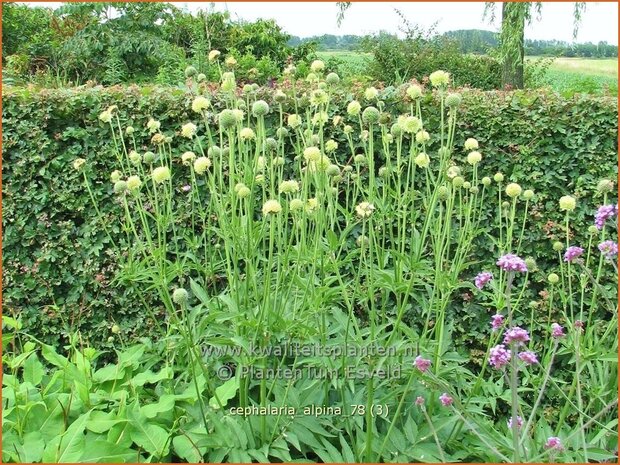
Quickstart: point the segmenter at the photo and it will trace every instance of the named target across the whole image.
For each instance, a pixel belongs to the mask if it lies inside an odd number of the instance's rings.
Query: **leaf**
[[[93,380],[99,383],[103,383],[107,381],[111,381],[121,379],[123,378],[125,373],[124,369],[117,365],[110,364],[103,367],[94,372],[93,376]]]
[[[28,382],[35,386],[37,386],[42,380],[44,373],[44,369],[35,352],[25,361],[23,368],[23,378],[24,382]]]
[[[130,437],[135,444],[141,447],[154,457],[161,457],[168,454],[169,450],[169,443],[168,445],[169,434],[160,426],[146,422],[146,419],[140,413],[140,409],[137,401],[130,407],[128,407],[128,414],[131,424]]]
[[[174,408],[175,402],[175,395],[166,394],[161,396],[158,402],[150,404],[145,405],[141,407],[141,412],[145,417],[150,418],[155,418],[159,414],[163,413],[168,412]]]
[[[51,364],[61,368],[65,368],[69,363],[67,358],[57,353],[55,349],[51,345],[42,344],[42,356]]]
[[[167,379],[171,379],[173,375],[172,367],[164,367],[157,373],[155,373],[150,370],[145,371],[138,374],[131,379],[131,384],[134,386],[143,386],[146,384],[154,384],[162,380]]]
[[[83,453],[79,461],[82,463],[119,463],[130,462],[138,458],[138,453],[128,448],[110,442],[102,438],[99,437],[93,440],[86,440],[85,447]]]
[[[237,391],[239,387],[239,381],[236,377],[230,379],[220,386],[215,390],[215,395],[209,400],[209,404],[212,408],[216,409],[220,409],[220,402],[222,407],[226,406],[229,400],[233,399],[236,395]]]
[[[43,454],[42,461],[45,462],[74,463],[79,461],[83,452],[85,439],[84,432],[86,424],[90,415],[90,411],[82,415],[69,426],[64,434],[60,436],[56,436],[53,440],[48,443]]]
[[[91,412],[91,416],[86,425],[86,429],[95,433],[99,433],[100,434],[109,431],[114,425],[128,421],[124,419],[120,419],[116,418],[116,414],[113,412],[104,412],[96,410]]]
[[[199,451],[192,442],[186,435],[181,435],[173,438],[173,448],[176,454],[181,458],[185,460],[190,463],[197,463],[202,461],[202,456]]]
[[[190,280],[190,287],[192,291],[192,292],[203,304],[208,305],[210,299],[208,295],[201,285],[199,285],[195,280],[191,279]]]

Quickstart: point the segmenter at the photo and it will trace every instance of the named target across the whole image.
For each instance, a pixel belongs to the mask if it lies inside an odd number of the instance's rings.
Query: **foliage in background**
[[[67,338],[69,324],[79,329],[89,343],[105,343],[112,323],[119,322],[130,339],[149,332],[153,322],[144,315],[143,303],[131,287],[115,288],[116,257],[109,255],[106,235],[91,212],[90,200],[71,164],[76,157],[83,157],[98,168],[93,191],[99,202],[109,200],[102,212],[114,235],[125,234],[120,227],[111,184],[104,173],[112,172],[115,161],[107,141],[107,129],[97,119],[99,114],[112,104],[118,105],[122,123],[135,126],[138,135],[145,137],[147,118],[156,114],[166,128],[178,128],[190,118],[189,98],[183,91],[152,87],[114,87],[32,92],[25,90],[5,91],[3,97],[3,266],[4,311],[9,315],[19,315],[30,333],[56,345]],[[461,146],[464,138],[476,135],[485,148],[485,170],[503,172],[508,180],[526,183],[538,193],[532,214],[541,220],[526,231],[524,255],[535,257],[541,265],[556,259],[550,246],[562,230],[555,200],[565,194],[590,195],[600,177],[616,177],[617,105],[615,99],[582,96],[566,100],[550,93],[508,92],[465,92],[456,143]],[[479,307],[465,299],[449,311],[460,316],[454,339],[477,341],[482,324],[478,318]],[[395,116],[408,108],[397,88],[389,88],[386,99]],[[592,220],[590,211],[578,210],[574,219],[584,227],[577,229],[577,234],[583,234]],[[335,98],[343,112],[350,95],[339,93]],[[173,143],[179,153],[183,152],[181,139],[175,136]],[[265,100],[273,102],[271,90],[262,89]],[[434,131],[439,122],[430,120],[424,124]],[[545,276],[532,277],[543,289]],[[347,142],[338,139],[342,151]]]

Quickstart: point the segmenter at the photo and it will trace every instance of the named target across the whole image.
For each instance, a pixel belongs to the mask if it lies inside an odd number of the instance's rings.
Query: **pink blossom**
[[[595,225],[597,229],[602,230],[606,221],[611,218],[617,214],[617,205],[609,204],[611,205],[604,205],[600,206],[595,216]]]
[[[430,366],[431,365],[431,361],[427,359],[422,358],[421,356],[417,356],[414,361],[414,365],[418,370],[422,372],[426,372]]]
[[[551,449],[555,450],[560,451],[564,449],[562,444],[560,438],[556,437],[549,437],[546,442],[544,447],[547,449]]]
[[[511,351],[506,349],[504,344],[500,344],[490,349],[489,356],[489,362],[494,368],[499,369],[508,364],[510,360],[511,356]]]
[[[415,404],[419,406],[423,406],[425,402],[425,400],[422,396],[418,396],[415,401]]]
[[[499,314],[495,314],[490,318],[492,319],[491,324],[493,331],[495,331],[499,329],[504,323],[504,319],[503,315]]]
[[[576,320],[574,323],[574,325],[575,329],[582,330],[584,327],[584,322],[580,320]]]
[[[560,338],[564,336],[565,336],[564,330],[562,326],[557,323],[552,323],[551,326],[551,334],[553,338]]]
[[[500,257],[496,264],[505,271],[516,271],[524,273],[528,271],[525,261],[516,255],[512,254],[507,254],[501,257]]]
[[[598,245],[599,250],[606,258],[610,260],[618,254],[618,247],[616,243],[611,240],[607,240],[609,241],[605,241]]]
[[[523,425],[523,420],[521,416],[517,416],[517,420],[516,425],[519,430]],[[510,418],[507,422],[508,428],[511,429],[513,428],[513,419],[511,416]]]
[[[510,344],[515,342],[519,345],[528,342],[530,339],[529,335],[527,331],[519,327],[513,327],[506,331],[504,339],[504,344]]]
[[[439,399],[443,406],[450,406],[453,402],[453,398],[446,393],[443,393],[439,398]]]
[[[493,279],[493,275],[489,272],[480,272],[475,278],[475,286],[479,289],[483,289],[484,286]]]
[[[572,262],[584,253],[584,249],[580,247],[575,246],[571,246],[567,248],[567,249],[564,256],[564,260],[567,262]]]
[[[523,351],[525,352],[520,352],[518,355],[519,358],[528,365],[530,365],[538,363],[538,361],[537,357],[535,353],[530,351]]]

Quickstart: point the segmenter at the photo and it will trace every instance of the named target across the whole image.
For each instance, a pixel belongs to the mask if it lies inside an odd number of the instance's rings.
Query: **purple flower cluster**
[[[417,356],[414,361],[414,365],[418,370],[422,372],[426,372],[430,366],[431,365],[431,361],[427,359],[422,358],[421,356]]]
[[[525,351],[518,354],[518,357],[524,362],[528,365],[532,365],[538,363],[538,361],[537,357],[535,353],[530,351]]]
[[[519,327],[513,327],[506,331],[504,339],[504,344],[510,344],[515,342],[519,345],[528,342],[530,339],[528,331]]]
[[[562,326],[557,323],[552,323],[551,326],[551,334],[553,338],[560,338],[565,336],[564,330]]]
[[[485,285],[493,279],[493,275],[489,272],[480,272],[475,278],[475,285],[478,289],[482,289]]]
[[[523,425],[523,420],[521,416],[517,416],[516,425],[519,430]],[[513,419],[511,416],[507,423],[508,428],[511,429],[513,428]]]
[[[599,250],[606,258],[610,260],[618,254],[618,246],[613,240],[605,241],[598,245]]]
[[[567,248],[567,249],[564,256],[564,260],[567,262],[572,262],[584,253],[584,249],[580,247],[575,246],[571,246]]]
[[[490,349],[489,363],[495,368],[499,369],[507,365],[510,360],[511,356],[511,351],[506,349],[504,344],[500,344]]]
[[[446,393],[443,393],[439,398],[439,399],[443,406],[450,406],[453,402],[453,398]]]
[[[528,271],[525,261],[516,255],[512,254],[507,254],[501,257],[500,257],[496,264],[505,271],[515,271],[524,273]]]
[[[611,204],[609,205],[604,205],[600,206],[595,216],[595,225],[597,229],[602,230],[606,221],[616,215],[618,210],[616,205]]]
[[[499,329],[504,323],[504,319],[503,315],[499,314],[496,314],[491,317],[492,321],[491,322],[492,330],[495,331]]]
[[[556,437],[549,437],[546,442],[544,447],[547,449],[551,449],[559,451],[563,450],[563,447],[560,438]]]

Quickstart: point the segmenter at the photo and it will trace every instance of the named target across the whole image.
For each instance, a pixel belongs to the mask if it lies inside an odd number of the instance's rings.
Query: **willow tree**
[[[503,67],[502,78],[503,87],[518,88],[524,88],[524,34],[526,22],[531,23],[535,15],[536,19],[540,19],[543,2],[502,2],[502,17],[500,39],[500,58]],[[573,37],[576,37],[581,16],[586,6],[585,2],[575,2],[574,9]],[[496,2],[487,2],[484,15],[494,20]]]

